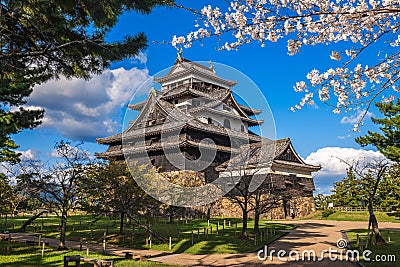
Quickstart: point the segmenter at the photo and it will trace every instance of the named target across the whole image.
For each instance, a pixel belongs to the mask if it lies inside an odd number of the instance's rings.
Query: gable
[[[132,124],[126,131],[127,132],[134,129],[151,126],[153,125],[157,125],[161,124],[165,122],[168,114],[167,112],[162,106],[160,102],[161,100],[157,100],[151,93],[148,98],[140,113],[136,119]]]
[[[275,159],[280,160],[288,161],[292,162],[303,163],[303,162],[299,157],[293,150],[292,146],[290,144],[283,152],[278,155]]]

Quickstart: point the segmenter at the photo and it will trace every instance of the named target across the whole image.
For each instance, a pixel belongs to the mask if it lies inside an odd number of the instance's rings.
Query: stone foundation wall
[[[288,217],[290,217],[293,213],[296,218],[300,218],[308,216],[315,212],[315,205],[313,197],[298,197],[291,200],[289,204]],[[234,217],[238,218],[242,217],[242,212],[240,206],[226,198],[222,198],[213,204],[211,211],[211,216],[218,217]],[[283,203],[281,200],[278,207],[274,208],[267,212],[263,214],[261,214],[261,218],[268,219],[285,219],[285,213]],[[248,217],[254,217],[254,212],[250,212]]]
[[[223,198],[213,203],[200,207],[188,208],[184,213],[192,215],[193,214],[202,214],[206,215],[209,207],[211,206],[210,215],[212,217],[234,217],[238,218],[242,217],[242,212],[240,206],[227,198]],[[311,196],[301,196],[297,197],[292,197],[286,204],[286,217],[290,218],[293,214],[295,218],[305,217],[315,212],[315,207],[314,198]],[[191,171],[171,171],[169,172],[163,172],[162,175],[172,183],[182,186],[200,186],[206,184],[206,176],[202,173]],[[265,213],[261,214],[261,218],[268,219],[285,219],[285,210],[283,201],[280,201],[276,207]],[[254,212],[250,212],[249,215],[250,218],[254,217]]]

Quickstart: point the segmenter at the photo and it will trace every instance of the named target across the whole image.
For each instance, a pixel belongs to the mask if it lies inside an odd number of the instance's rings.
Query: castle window
[[[241,132],[244,132],[245,130],[245,129],[244,125],[241,125]]]
[[[178,104],[179,102],[179,100],[174,100],[174,104]]]
[[[212,118],[209,117],[207,120],[208,120],[208,124],[212,124]]]
[[[225,119],[224,122],[224,127],[230,129],[231,128],[230,123],[231,122],[227,119]]]

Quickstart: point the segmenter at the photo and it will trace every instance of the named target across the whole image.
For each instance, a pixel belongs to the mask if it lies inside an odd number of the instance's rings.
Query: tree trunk
[[[125,214],[126,213],[122,212],[120,214],[120,221],[119,234],[122,235],[124,231],[124,222]]]
[[[209,220],[210,220],[211,214],[211,206],[208,206],[207,208],[206,219]]]
[[[255,211],[254,220],[254,233],[256,234],[260,232],[259,226],[260,214],[260,208],[261,195],[259,191],[258,190],[255,196],[255,206],[254,213]]]
[[[375,243],[379,245],[380,244],[386,244],[386,242],[383,238],[379,230],[378,223],[378,222],[375,215],[373,210],[372,205],[369,205],[369,208],[368,208],[370,216],[369,218],[369,222],[372,227],[372,230],[375,236]]]
[[[25,232],[26,231],[26,227],[28,226],[38,218],[42,215],[47,212],[46,209],[45,211],[41,211],[41,212],[35,215],[30,218],[21,226],[20,230],[21,232]]]
[[[371,215],[370,216],[370,222],[371,220],[372,229],[375,235],[375,240],[376,244],[380,245],[381,244],[386,244],[386,242],[383,238],[379,230],[378,223],[375,215],[373,214]]]
[[[254,223],[254,233],[256,234],[260,232],[259,225],[260,216],[259,209],[257,209],[255,210]]]
[[[168,209],[168,221],[170,224],[174,222],[174,213],[173,208],[170,204],[169,206]]]
[[[58,250],[67,250],[66,243],[65,245],[66,235],[67,217],[67,212],[68,211],[64,210],[61,215],[61,219],[60,234],[59,245],[57,249]]]
[[[165,243],[169,240],[168,239],[162,236],[156,232],[152,231],[148,226],[144,224],[139,220],[130,216],[127,214],[131,219],[135,221],[140,228],[144,229],[146,233],[151,235],[152,236],[156,237],[157,239],[163,243]]]
[[[248,235],[247,229],[248,225],[248,215],[247,206],[247,202],[246,200],[243,204],[242,209],[243,214],[242,215],[242,223],[243,223],[241,236],[243,237],[241,238],[247,239]]]

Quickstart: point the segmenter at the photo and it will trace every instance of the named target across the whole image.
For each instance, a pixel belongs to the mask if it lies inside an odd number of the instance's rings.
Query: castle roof
[[[220,171],[225,171],[230,168],[233,172],[237,166],[245,166],[248,168],[260,168],[266,164],[274,166],[283,166],[310,171],[312,172],[320,170],[322,166],[319,166],[308,164],[298,155],[293,146],[290,138],[286,138],[273,141],[269,139],[263,138],[260,142],[247,144],[240,147],[241,152],[230,160],[219,165],[216,169]]]
[[[168,84],[185,77],[189,77],[189,76],[201,79],[202,80],[208,80],[212,82],[225,88],[230,88],[238,83],[235,81],[227,80],[222,78],[217,75],[212,67],[206,67],[198,63],[182,58],[178,58],[174,64],[172,68],[166,75],[162,77],[158,77],[154,78],[155,81],[164,84]]]

